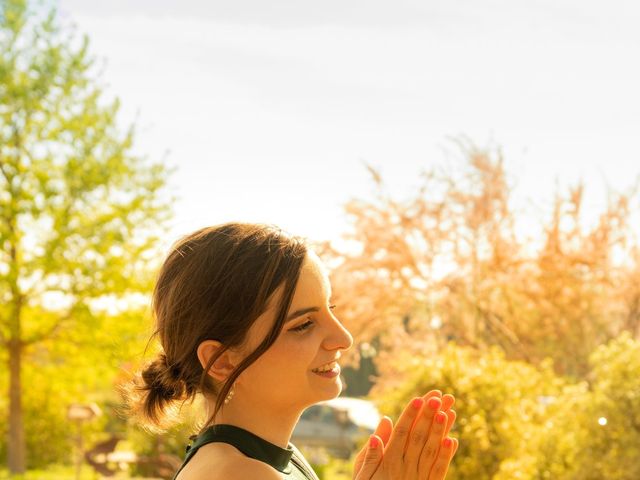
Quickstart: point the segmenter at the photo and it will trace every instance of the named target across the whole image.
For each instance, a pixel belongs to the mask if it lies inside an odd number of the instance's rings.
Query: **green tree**
[[[96,300],[121,299],[149,291],[152,280],[149,267],[154,258],[156,244],[170,215],[169,200],[163,193],[169,171],[162,164],[149,162],[133,153],[134,127],[122,133],[117,126],[118,100],[106,101],[88,47],[88,38],[79,39],[58,25],[55,12],[34,11],[24,0],[4,0],[0,5],[0,298],[0,341],[8,367],[8,466],[11,473],[24,473],[27,463],[21,373],[27,362],[43,355],[55,344],[60,353],[65,345],[90,345],[99,352],[101,343],[118,337],[118,323],[108,323],[109,317],[98,312]],[[111,335],[96,335],[106,327]]]

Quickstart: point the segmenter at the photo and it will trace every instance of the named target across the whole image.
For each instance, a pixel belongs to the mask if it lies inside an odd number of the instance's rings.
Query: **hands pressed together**
[[[458,440],[447,436],[456,418],[456,413],[451,408],[455,401],[453,395],[447,394],[443,395],[439,390],[432,390],[422,397],[416,397],[410,402],[400,416],[395,427],[389,417],[383,417],[376,430],[367,443],[358,454],[355,461],[353,480],[444,480],[451,461],[458,448]]]

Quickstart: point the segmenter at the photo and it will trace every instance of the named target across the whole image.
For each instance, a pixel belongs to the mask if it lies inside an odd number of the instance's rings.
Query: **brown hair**
[[[159,272],[152,299],[152,309],[156,322],[156,328],[149,341],[158,334],[163,352],[138,373],[130,384],[120,388],[126,402],[129,415],[138,417],[144,428],[158,433],[166,430],[167,420],[175,420],[171,414],[173,401],[193,401],[197,393],[217,398],[214,411],[201,430],[212,422],[237,377],[272,345],[280,333],[290,306],[303,262],[308,250],[306,239],[287,234],[274,225],[232,222],[200,229],[178,240],[172,247]],[[227,349],[242,345],[251,326],[266,309],[276,289],[282,285],[283,290],[273,326],[260,345],[241,362],[220,388],[207,373],[217,358]],[[197,346],[206,339],[217,340],[223,345],[203,368],[197,356]]]

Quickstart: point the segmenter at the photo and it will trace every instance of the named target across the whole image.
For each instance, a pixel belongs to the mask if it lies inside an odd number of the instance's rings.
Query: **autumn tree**
[[[515,239],[513,217],[510,207],[510,190],[500,153],[494,156],[460,140],[459,145],[467,162],[460,174],[443,168],[421,172],[422,185],[416,193],[403,199],[396,199],[387,193],[381,174],[368,165],[377,188],[375,199],[354,199],[344,206],[354,228],[343,237],[353,246],[353,251],[343,252],[326,243],[321,250],[334,266],[331,278],[344,298],[337,299],[344,319],[357,337],[366,340],[381,333],[385,336],[388,349],[413,348],[424,353],[438,348],[437,342],[448,337],[477,348],[493,344],[519,346],[519,340],[502,318],[480,301],[502,279],[518,267],[520,247]],[[444,327],[434,336],[432,326],[440,327]],[[487,276],[489,270],[501,273]]]
[[[568,195],[555,197],[549,222],[544,226],[544,244],[532,260],[527,283],[522,282],[521,290],[526,298],[526,320],[520,334],[529,345],[535,360],[549,356],[555,359],[558,371],[575,378],[583,378],[589,371],[588,358],[595,349],[624,331],[636,332],[638,327],[636,298],[638,294],[637,283],[631,278],[639,272],[637,260],[631,255],[638,247],[631,219],[630,201],[634,198],[634,190],[625,193],[611,192],[605,210],[598,215],[596,224],[588,227],[582,217],[585,199],[585,186],[581,183],[569,190]]]
[[[96,300],[115,299],[148,292],[151,282],[148,266],[169,212],[168,201],[162,194],[168,172],[161,164],[149,162],[133,153],[134,127],[122,132],[116,125],[119,102],[106,100],[92,58],[89,54],[87,38],[78,39],[73,32],[58,25],[54,10],[46,13],[31,9],[25,0],[5,0],[0,5],[0,297],[0,344],[6,356],[8,372],[8,466],[11,473],[24,473],[27,464],[24,426],[22,369],[35,353],[43,354],[38,347],[91,341],[99,349],[100,336],[87,337],[93,332],[104,331],[109,317],[96,311]],[[109,325],[111,335],[118,334],[116,323]]]
[[[481,350],[496,344],[511,358],[538,363],[551,356],[558,371],[579,378],[588,372],[588,356],[594,348],[628,328],[638,332],[638,289],[636,280],[640,267],[637,261],[638,242],[631,221],[637,190],[610,194],[609,203],[594,226],[586,223],[581,215],[584,188],[580,185],[564,195],[559,192],[546,218],[515,210],[513,196],[513,180],[509,180],[501,150],[480,149],[467,139],[457,141],[461,161],[422,172],[418,191],[401,199],[388,195],[381,174],[368,166],[378,190],[374,199],[353,199],[345,207],[352,221],[352,231],[343,235],[352,251],[343,251],[326,242],[320,250],[330,263],[342,319],[359,339],[365,341],[380,334],[386,351],[409,350],[421,355],[437,352],[446,340]],[[517,234],[518,221],[526,214],[528,222],[538,222],[538,242]]]

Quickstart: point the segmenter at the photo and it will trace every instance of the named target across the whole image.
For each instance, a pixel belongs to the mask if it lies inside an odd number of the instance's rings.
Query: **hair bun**
[[[168,400],[176,398],[182,394],[184,389],[183,381],[180,377],[180,368],[176,365],[170,367],[168,364],[166,353],[162,353],[142,371],[142,376],[149,389],[156,392],[161,397]]]

